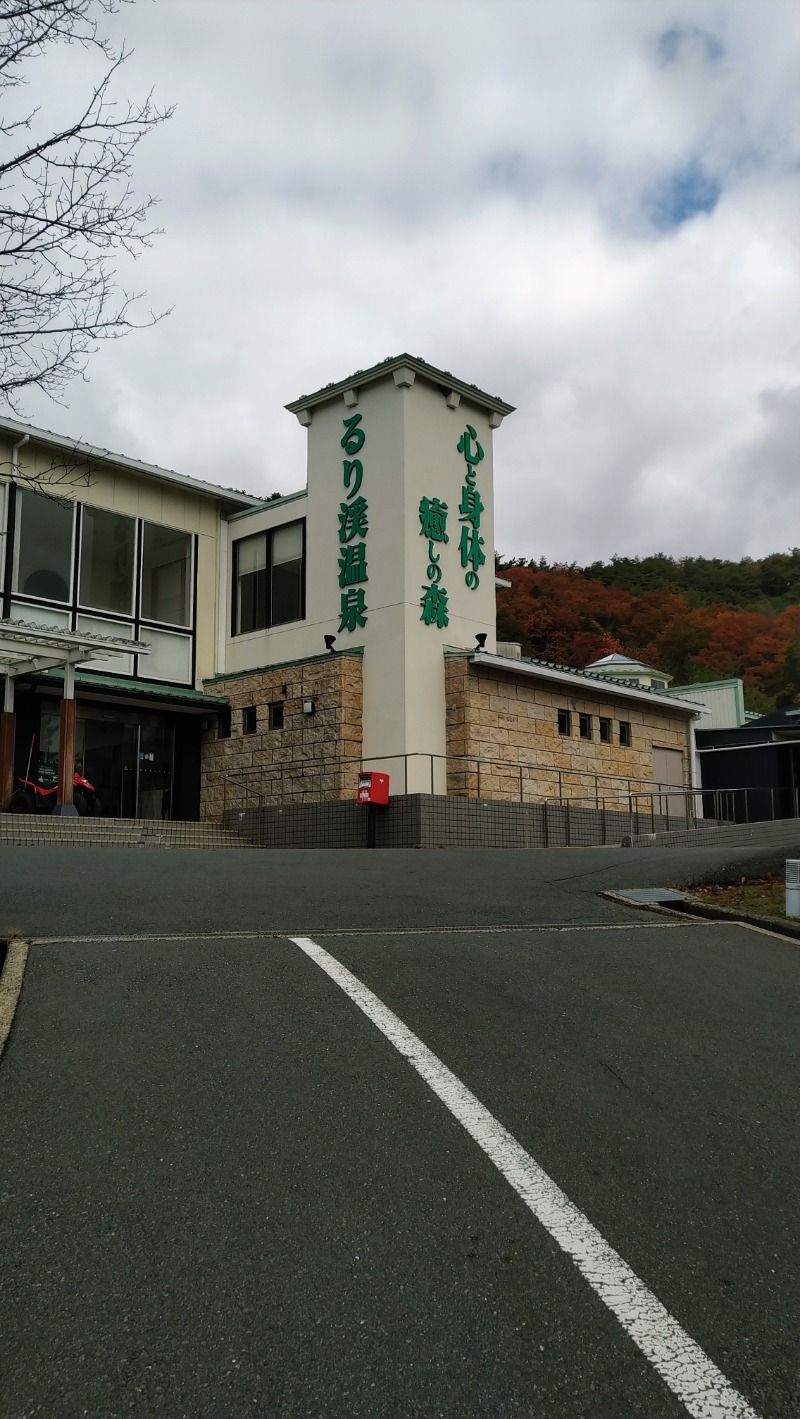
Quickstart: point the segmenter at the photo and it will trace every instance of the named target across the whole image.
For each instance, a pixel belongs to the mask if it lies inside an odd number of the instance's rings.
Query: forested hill
[[[660,554],[644,558],[614,557],[610,563],[596,562],[580,570],[585,579],[601,581],[607,587],[615,586],[637,595],[656,590],[666,589],[683,594],[690,605],[706,605],[718,603],[745,609],[775,611],[800,602],[800,547],[789,552],[772,554],[759,561],[748,558],[735,562],[701,557],[676,559]]]
[[[498,590],[498,640],[521,641],[524,654],[582,667],[611,651],[623,651],[669,672],[678,684],[742,676],[747,708],[761,711],[800,700],[800,547],[790,552],[736,562],[701,558],[673,559],[662,554],[644,558],[619,558],[582,567],[515,560],[497,563],[498,574],[512,582],[511,590]]]

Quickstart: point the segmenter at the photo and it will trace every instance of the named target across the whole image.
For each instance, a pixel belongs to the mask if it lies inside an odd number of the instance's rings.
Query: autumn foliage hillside
[[[620,559],[587,567],[498,562],[498,574],[512,582],[511,589],[498,589],[498,640],[520,641],[526,655],[581,667],[610,652],[622,651],[670,673],[678,684],[740,676],[744,682],[746,707],[761,711],[800,700],[800,549],[758,562],[728,563],[697,558],[678,561],[662,556],[645,559]]]

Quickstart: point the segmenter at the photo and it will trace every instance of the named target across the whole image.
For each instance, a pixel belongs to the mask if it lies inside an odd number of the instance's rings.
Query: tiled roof
[[[599,681],[610,686],[617,685],[626,686],[661,698],[666,692],[662,689],[654,690],[650,687],[642,685],[638,680],[603,674],[597,670],[583,669],[535,658],[521,657],[523,662],[529,664],[568,673],[579,678],[587,678]]]
[[[514,413],[514,407],[496,396],[489,395],[474,384],[468,383],[453,375],[448,371],[438,369],[419,357],[404,353],[386,359],[367,369],[356,371],[345,379],[333,382],[286,405],[287,411],[296,412],[306,405],[320,402],[338,391],[371,382],[394,368],[405,364],[431,380],[451,387],[467,396],[471,394],[478,403],[486,405],[502,414]]]

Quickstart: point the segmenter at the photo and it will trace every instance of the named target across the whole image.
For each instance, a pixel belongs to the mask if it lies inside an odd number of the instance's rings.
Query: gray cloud
[[[777,497],[763,498],[767,485],[792,493],[792,449],[785,439],[783,393],[797,385],[797,158],[792,117],[799,43],[789,6],[708,0],[699,28],[694,0],[574,0],[570,6],[522,5],[513,0],[409,0],[403,7],[338,0],[226,0],[223,30],[217,0],[140,0],[115,21],[137,49],[124,80],[128,91],[156,90],[179,105],[175,118],[142,148],[136,183],[159,194],[165,235],[124,279],[157,306],[175,305],[169,321],[101,350],[62,410],[31,398],[31,419],[199,476],[259,491],[290,491],[304,480],[304,434],[281,406],[301,393],[407,348],[518,405],[496,438],[498,545],[505,553],[586,561],[615,552],[759,554],[798,540]],[[71,51],[36,76],[42,92],[76,93],[89,59]]]

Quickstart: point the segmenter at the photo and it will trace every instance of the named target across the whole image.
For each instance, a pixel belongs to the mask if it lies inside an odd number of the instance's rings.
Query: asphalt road
[[[535,1416],[549,1419],[666,1418],[688,1412],[614,1315],[447,1107],[371,1020],[289,937],[312,936],[412,1030],[552,1178],[762,1419],[795,1419],[799,1412],[797,1038],[798,946],[738,926],[675,922],[597,898],[601,887],[674,883],[721,870],[708,852],[213,853],[6,849],[0,862],[0,892],[8,928],[50,941],[33,944],[15,1026],[0,1071],[2,1213],[0,1411],[4,1419],[136,1416],[200,1419],[281,1416]]]

